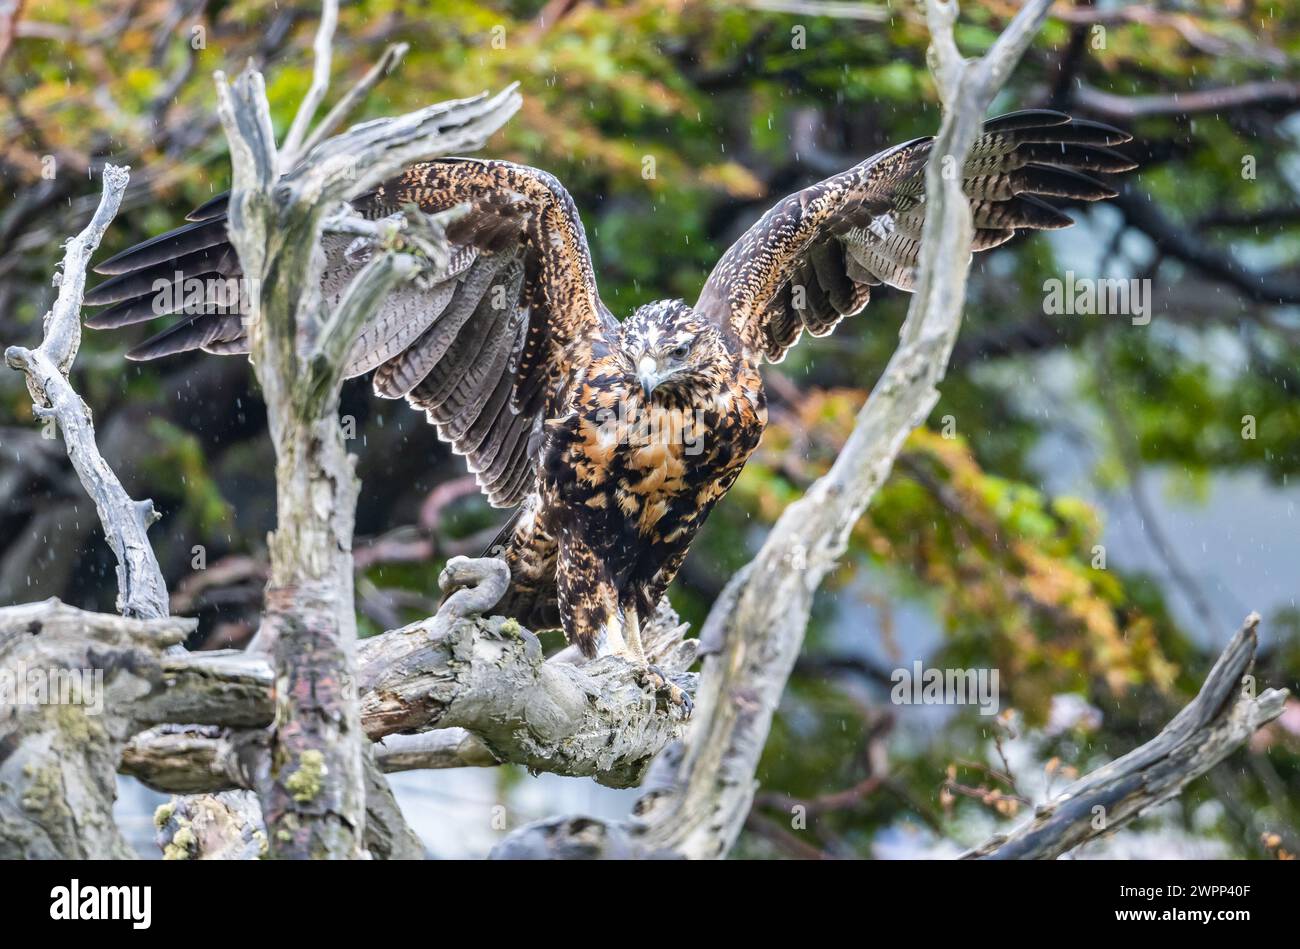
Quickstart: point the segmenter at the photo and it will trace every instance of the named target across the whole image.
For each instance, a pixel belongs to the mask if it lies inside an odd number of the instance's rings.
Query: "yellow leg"
[[[664,673],[657,666],[650,664],[646,658],[641,638],[639,617],[634,606],[624,610],[624,634],[626,650],[623,654],[628,661],[637,667],[642,682],[654,692],[666,694],[670,703],[683,708],[687,717],[692,713],[693,703],[690,697],[680,687],[669,681]]]
[[[635,665],[642,666],[647,664],[641,639],[639,618],[635,606],[627,608],[624,612],[624,638],[626,645],[626,658]]]

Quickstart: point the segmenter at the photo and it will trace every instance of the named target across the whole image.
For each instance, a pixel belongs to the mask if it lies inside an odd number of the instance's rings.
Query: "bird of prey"
[[[346,367],[349,377],[373,371],[373,389],[381,398],[405,398],[467,462],[491,505],[517,508],[490,552],[509,563],[513,583],[500,609],[534,630],[559,626],[587,657],[616,653],[647,670],[639,632],[677,572],[695,535],[759,443],[767,419],[760,364],[780,361],[805,332],[820,337],[867,305],[873,286],[913,289],[925,206],[925,170],[934,140],[923,138],[895,146],[776,203],[720,258],[693,307],[678,299],[650,303],[620,323],[600,299],[582,223],[570,195],[550,173],[502,161],[455,158],[421,163],[351,203],[356,212],[375,220],[414,206],[425,212],[467,207],[447,228],[452,262],[434,286],[411,281],[394,290],[359,334]],[[1010,113],[986,122],[962,173],[975,227],[975,251],[999,246],[1021,230],[1064,228],[1073,221],[1041,198],[1095,201],[1116,193],[1084,172],[1118,173],[1136,166],[1110,147],[1130,139],[1117,129],[1045,109]],[[237,303],[205,288],[240,277],[239,261],[227,239],[223,196],[188,215],[190,223],[115,256],[96,269],[113,277],[91,291],[86,303],[111,306],[86,321],[93,328],[120,327],[175,313],[179,320],[126,354],[141,361],[193,349],[222,354],[247,353],[247,331]],[[327,304],[335,304],[361,265],[350,238],[325,234],[323,288]]]

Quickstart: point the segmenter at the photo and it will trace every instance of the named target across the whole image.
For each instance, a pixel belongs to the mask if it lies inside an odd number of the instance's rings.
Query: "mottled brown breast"
[[[709,391],[678,391],[647,400],[616,356],[596,359],[574,390],[565,415],[548,420],[542,486],[560,502],[549,509],[560,522],[555,526],[596,551],[610,577],[622,588],[632,583],[657,597],[674,573],[687,546],[715,503],[726,493],[759,441],[767,417],[758,371],[738,359],[723,386]],[[670,566],[669,576],[662,576],[663,567]]]

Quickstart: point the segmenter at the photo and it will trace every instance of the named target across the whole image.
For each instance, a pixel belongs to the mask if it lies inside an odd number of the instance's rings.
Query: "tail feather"
[[[503,598],[494,609],[495,613],[516,619],[523,626],[534,631],[558,628],[561,624],[556,583],[556,558],[558,547],[555,540],[537,523],[536,512],[540,504],[537,494],[530,494],[515,511],[485,550],[483,556],[505,560],[511,571],[511,584]]]

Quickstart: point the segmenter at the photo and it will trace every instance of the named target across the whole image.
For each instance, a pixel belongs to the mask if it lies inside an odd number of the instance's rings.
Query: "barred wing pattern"
[[[446,159],[413,166],[395,179],[352,203],[366,218],[378,219],[413,205],[431,213],[465,204],[467,212],[447,226],[452,248],[449,268],[432,287],[415,280],[395,288],[359,334],[346,367],[348,377],[374,371],[373,386],[379,396],[408,399],[466,461],[492,505],[515,506],[533,485],[542,419],[550,396],[578,368],[570,363],[591,349],[571,344],[617,332],[617,323],[599,299],[583,227],[568,192],[550,174],[508,162]],[[168,315],[180,316],[175,323],[128,352],[128,359],[145,360],[196,349],[219,354],[247,353],[249,343],[236,291],[242,271],[226,234],[226,198],[222,195],[188,215],[189,224],[129,249],[95,268],[112,277],[87,293],[86,304],[107,307],[86,321],[94,329],[117,328]],[[329,233],[321,241],[326,260],[321,286],[327,306],[335,306],[366,259],[350,253],[354,239]]]
[[[871,287],[884,284],[910,292],[914,286],[924,214],[925,171],[934,139],[923,138],[895,146],[789,197],[774,206],[724,254],[706,282],[694,309],[732,330],[748,349],[778,363],[806,330],[813,336],[825,336],[845,317],[858,313],[869,303]],[[1115,173],[1132,169],[1137,164],[1108,147],[1131,139],[1118,129],[1047,110],[1025,110],[988,120],[973,146],[963,172],[963,188],[970,200],[975,229],[974,251],[986,250],[1010,240],[1017,231],[1069,227],[1072,219],[1041,199],[1047,197],[1094,201],[1116,196],[1111,188],[1081,172]]]

